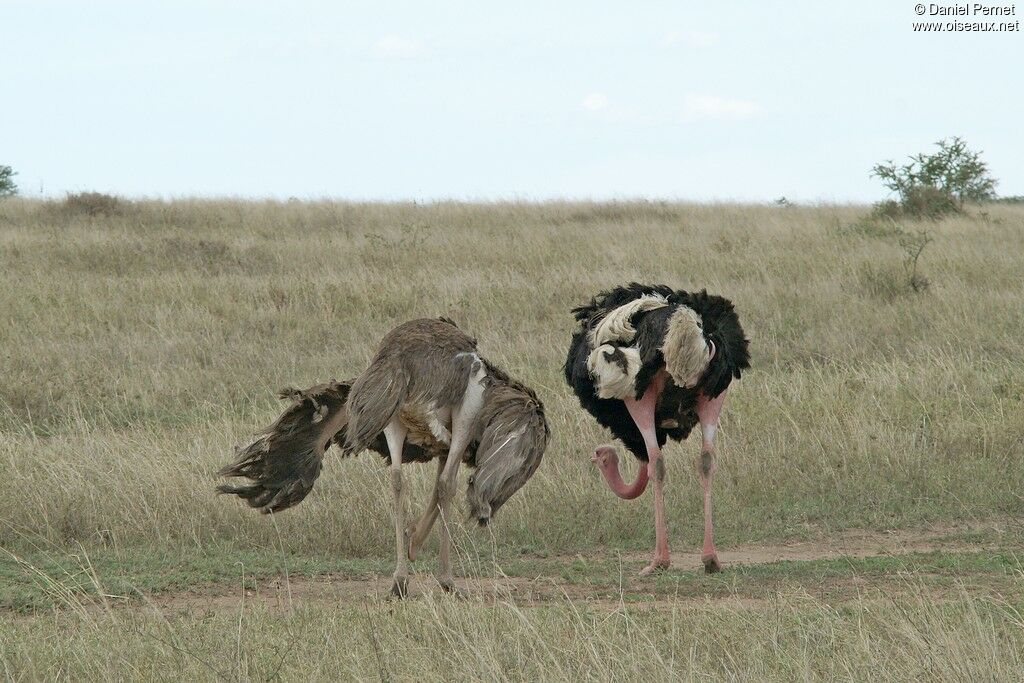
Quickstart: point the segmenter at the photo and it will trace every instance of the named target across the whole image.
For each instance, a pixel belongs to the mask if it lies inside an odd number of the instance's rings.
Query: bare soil
[[[884,598],[909,591],[920,592],[923,587],[937,598],[951,591],[965,589],[963,582],[914,583],[913,577],[895,575],[869,576],[828,576],[790,581],[776,577],[752,585],[751,580],[731,582],[728,568],[746,565],[762,565],[785,561],[804,562],[842,558],[894,557],[907,554],[936,552],[975,553],[1008,549],[1004,543],[972,543],[962,539],[977,531],[999,533],[998,523],[988,522],[885,532],[849,531],[814,541],[750,545],[722,549],[718,552],[725,569],[713,582],[692,573],[701,567],[698,552],[675,552],[673,568],[654,578],[639,578],[635,572],[646,563],[646,553],[616,554],[618,570],[611,574],[584,571],[584,579],[567,579],[562,569],[596,558],[609,559],[608,554],[577,554],[543,558],[543,565],[551,570],[532,576],[463,577],[456,580],[465,597],[490,602],[513,602],[524,607],[569,599],[612,608],[625,603],[658,606],[685,604],[752,607],[765,603],[774,593],[798,593],[833,603],[873,596]],[[387,575],[343,576],[326,574],[314,577],[279,576],[235,586],[221,585],[186,592],[158,594],[146,601],[160,611],[223,612],[260,604],[269,609],[286,611],[311,602],[327,602],[341,605],[390,600],[391,577]],[[410,581],[410,598],[448,598],[430,573],[432,561],[428,556]],[[999,592],[1001,581],[987,581],[983,590]]]

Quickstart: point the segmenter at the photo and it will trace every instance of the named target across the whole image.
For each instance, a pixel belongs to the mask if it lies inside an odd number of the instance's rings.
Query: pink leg
[[[655,409],[658,397],[664,384],[664,371],[660,371],[655,377],[651,384],[639,400],[628,398],[624,401],[629,412],[640,431],[644,439],[648,457],[648,474],[653,483],[654,496],[655,530],[656,536],[654,553],[651,563],[640,572],[641,575],[648,575],[660,569],[668,568],[671,562],[667,536],[667,526],[665,520],[663,489],[665,474],[665,466],[657,441],[654,423]]]
[[[713,443],[726,393],[722,392],[716,399],[707,399],[702,392],[698,397],[697,414],[701,425],[702,435],[702,446],[700,456],[696,464],[703,492],[704,522],[704,539],[701,558],[707,574],[720,571],[722,567],[718,559],[713,539],[713,528],[711,491],[713,475],[716,469]]]

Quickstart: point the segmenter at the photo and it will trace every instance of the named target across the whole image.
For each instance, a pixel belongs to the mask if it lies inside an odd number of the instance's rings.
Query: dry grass
[[[865,223],[863,206],[779,207],[669,204],[374,204],[191,201],[126,203],[112,216],[70,212],[63,205],[13,199],[0,203],[0,546],[20,551],[39,543],[60,548],[280,548],[282,553],[385,557],[391,547],[384,471],[373,458],[330,462],[310,500],[271,523],[212,493],[213,473],[250,434],[276,416],[273,389],[359,373],[380,336],[401,319],[447,314],[478,338],[485,353],[537,389],[546,406],[555,439],[537,475],[497,518],[491,535],[458,531],[465,552],[563,552],[602,546],[646,548],[653,536],[648,505],[622,503],[608,493],[586,455],[604,436],[581,411],[559,375],[572,323],[567,309],[605,287],[632,279],[706,288],[734,299],[753,342],[753,368],[731,393],[724,416],[715,504],[721,544],[858,527],[883,529],[936,521],[1021,514],[1024,509],[1024,366],[1020,363],[1024,290],[1024,208],[992,205],[986,214],[904,226],[935,235],[919,266],[932,287],[916,294],[900,283],[903,254],[891,232]],[[419,604],[393,613],[302,611],[282,623],[256,612],[245,616],[242,630],[281,645],[301,630],[302,657],[288,657],[290,677],[331,677],[332,666],[354,675],[404,678],[418,663],[394,653],[397,643],[420,650],[481,640],[457,664],[475,678],[527,678],[512,662],[543,664],[550,678],[720,675],[788,678],[859,677],[874,666],[889,666],[887,676],[1021,678],[1019,618],[985,602],[857,608],[845,613],[784,599],[772,610],[590,612],[574,605],[532,610]],[[232,617],[187,615],[165,622],[139,615],[86,622],[40,619],[19,623],[3,644],[4,665],[29,677],[104,677],[131,660],[130,677],[157,677],[170,666],[203,678],[213,675],[186,650],[248,679],[273,671],[272,657],[226,643]],[[675,549],[697,548],[700,518],[692,443],[668,448],[670,528]],[[427,679],[451,666],[429,654],[422,664]],[[428,472],[419,471],[415,491],[422,498]],[[927,657],[948,653],[932,671]]]
[[[377,205],[203,202],[139,203],[115,217],[70,216],[58,205],[8,200],[0,205],[1,428],[0,541],[15,544],[25,532],[58,544],[103,542],[118,545],[231,543],[265,545],[276,540],[266,521],[211,493],[212,473],[237,444],[275,416],[274,388],[358,374],[380,336],[397,322],[414,316],[449,315],[478,337],[484,351],[537,389],[547,406],[555,439],[537,476],[504,510],[494,529],[502,545],[554,551],[606,544],[646,546],[647,509],[609,497],[585,454],[605,437],[579,409],[559,374],[572,322],[567,309],[605,286],[633,279],[707,288],[732,297],[753,340],[754,366],[727,401],[716,493],[723,542],[804,534],[808,528],[881,527],[1021,511],[1024,371],[1019,361],[1024,303],[1024,210],[992,206],[989,221],[959,218],[927,226],[937,238],[920,265],[934,284],[928,293],[880,296],[863,282],[863,272],[901,268],[902,252],[892,239],[851,229],[866,211],[856,207],[786,208],[644,204]],[[278,520],[287,548],[374,556],[390,549],[387,501],[379,464],[366,456],[354,462],[332,461],[309,502]],[[669,448],[669,520],[679,546],[694,542],[699,532],[699,498],[690,465],[696,445]]]
[[[938,604],[926,592],[896,601],[877,596],[838,609],[797,594],[780,594],[758,606],[727,600],[700,606],[686,604],[649,606],[622,604],[611,609],[570,601],[527,608],[509,600],[495,605],[428,597],[404,604],[303,605],[284,615],[253,606],[230,612],[167,613],[152,609],[129,612],[80,611],[58,619],[39,617],[14,621],[0,636],[0,665],[11,678],[50,680],[160,680],[168,678],[199,680],[383,680],[435,681],[460,680],[516,681],[643,680],[873,680],[1017,681],[1024,675],[1024,616],[1014,606],[962,594]]]

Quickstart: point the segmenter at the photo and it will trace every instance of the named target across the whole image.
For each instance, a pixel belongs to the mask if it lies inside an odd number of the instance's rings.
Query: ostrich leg
[[[720,571],[722,567],[718,559],[713,539],[712,503],[711,496],[712,479],[716,468],[713,443],[725,397],[724,391],[714,399],[707,399],[702,392],[698,397],[697,414],[701,425],[702,435],[702,446],[697,468],[703,492],[704,522],[704,538],[701,558],[707,574]]]
[[[444,516],[448,513],[444,508],[446,494],[449,507],[457,486],[458,469],[469,441],[472,423],[478,415],[480,405],[475,405],[469,414],[457,413],[453,417],[453,436],[447,457],[438,461],[438,471],[434,489],[427,506],[418,521],[410,523],[406,531],[408,550],[410,559],[415,559],[440,514]],[[446,521],[442,520],[439,554],[440,576],[444,576],[444,568],[450,547],[450,536]],[[460,414],[463,421],[462,432],[458,432],[459,426],[457,421]],[[450,568],[447,586],[441,581],[446,590],[454,585],[450,580]]]
[[[419,553],[422,544],[436,520],[439,510],[438,504],[439,498],[439,491],[442,485],[442,475],[448,458],[437,458],[437,473],[434,487],[427,505],[419,519],[410,521],[405,531],[406,541],[408,545],[408,554],[410,561],[415,560]]]
[[[452,521],[450,510],[456,487],[459,467],[466,449],[469,444],[475,424],[483,405],[484,379],[486,374],[482,364],[477,363],[467,385],[461,404],[452,411],[452,437],[446,462],[438,482],[438,505],[440,516],[438,572],[437,578],[440,585],[445,592],[458,593],[451,568],[451,537],[449,525]]]
[[[392,595],[401,598],[406,597],[408,584],[408,571],[407,548],[405,540],[404,509],[404,497],[402,477],[402,456],[407,429],[395,418],[385,427],[384,432],[391,460],[390,470],[391,488],[394,501],[396,544],[396,567],[393,579]]]
[[[657,440],[654,422],[656,405],[665,381],[664,371],[659,371],[639,401],[630,397],[624,400],[626,407],[642,435],[644,440],[648,457],[648,477],[653,481],[655,528],[655,549],[651,563],[639,573],[644,576],[669,567],[671,562],[667,536],[667,527],[665,519],[663,488],[665,477],[665,466]]]
[[[462,455],[469,441],[469,430],[458,425],[457,418],[453,422],[453,437],[450,451],[437,483],[438,495],[438,503],[433,508],[439,511],[440,521],[439,528],[438,583],[445,592],[457,593],[451,566],[451,530],[449,526],[452,521],[450,510],[452,501],[457,487],[458,471],[462,459]],[[436,512],[433,517],[438,517]],[[426,532],[429,533],[429,525]]]

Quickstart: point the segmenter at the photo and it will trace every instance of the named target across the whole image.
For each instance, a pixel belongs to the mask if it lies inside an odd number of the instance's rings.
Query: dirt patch
[[[811,541],[790,542],[781,544],[753,544],[730,548],[719,548],[719,557],[723,564],[761,564],[784,561],[809,561],[847,557],[861,558],[935,552],[977,552],[1006,546],[998,542],[999,536],[1007,532],[1010,522],[990,522],[967,522],[956,525],[933,526],[926,529],[909,529],[882,531],[849,530]],[[992,542],[967,542],[963,538],[982,533]],[[681,556],[686,566],[690,565],[688,553]],[[647,554],[632,554],[639,560],[646,559]]]
[[[271,610],[287,610],[308,602],[326,602],[338,604],[354,604],[392,600],[390,592],[392,580],[390,576],[370,576],[359,579],[328,574],[315,577],[279,577],[257,582],[254,587],[228,589],[223,587],[192,593],[162,594],[147,600],[154,606],[163,610],[218,611],[237,609],[243,604],[263,606]],[[430,574],[419,573],[412,576],[410,583],[410,598],[429,597],[439,599],[470,597],[475,601],[495,602],[512,601],[517,603],[548,602],[562,598],[581,600],[589,597],[583,587],[570,585],[552,579],[530,579],[518,577],[476,577],[458,578],[457,583],[463,594],[457,597],[446,594]]]
[[[975,553],[1014,550],[1024,553],[1024,548],[1010,548],[999,540],[1011,522],[988,522],[883,532],[854,530],[815,540],[775,544],[756,544],[720,549],[719,556],[727,571],[711,579],[693,572],[701,567],[698,552],[676,552],[673,568],[653,579],[638,578],[635,572],[647,562],[647,553],[614,554],[610,551],[538,558],[536,571],[525,571],[518,576],[460,577],[457,582],[462,591],[474,600],[492,603],[513,602],[522,607],[568,600],[612,608],[626,603],[656,606],[713,604],[739,608],[760,606],[778,592],[799,592],[812,598],[836,602],[873,595],[888,596],[923,589],[900,576],[823,576],[818,579],[789,580],[784,573],[773,578],[739,581],[731,580],[728,568],[782,562],[805,562],[841,558],[893,557],[918,553]],[[159,594],[148,601],[160,610],[215,611],[234,610],[259,604],[271,610],[287,610],[309,602],[327,602],[341,605],[390,600],[391,577],[387,575],[324,575],[313,577],[273,577],[248,583],[246,587],[217,586],[194,592]],[[449,599],[429,572],[413,575],[409,590],[411,598]],[[950,581],[933,583],[925,588],[937,598],[965,587]],[[1004,581],[992,579],[985,587],[998,591]],[[588,563],[602,561],[601,567],[587,568]],[[984,542],[968,542],[972,536],[984,538]],[[574,572],[567,570],[581,564],[586,568]],[[608,560],[613,560],[616,569],[608,571]]]
[[[704,574],[697,549],[676,546],[672,568],[653,577],[638,577],[637,572],[648,561],[648,553],[608,549],[563,555],[510,558],[496,565],[478,564],[456,580],[465,598],[487,604],[512,604],[525,608],[565,602],[612,610],[622,607],[708,607],[752,609],[764,606],[779,595],[802,596],[834,605],[851,600],[882,599],[911,594],[940,599],[965,590],[992,595],[1013,594],[1021,585],[1005,564],[988,562],[988,555],[1006,557],[1006,553],[1024,555],[1019,524],[1014,519],[885,532],[847,531],[808,541],[723,547],[718,552],[726,571],[710,576]],[[82,593],[72,602],[78,609],[151,609],[164,613],[210,614],[232,612],[259,607],[281,614],[308,605],[356,606],[390,601],[390,573],[367,571],[348,573],[249,575],[236,581],[194,586],[190,589],[100,598]],[[410,579],[410,599],[449,599],[433,577],[434,559],[427,556]],[[894,562],[809,564],[817,561],[844,558],[891,558],[926,553],[939,554]]]
[[[444,593],[430,576],[418,575],[410,583],[409,601],[466,599],[476,604],[513,604],[522,609],[570,602],[576,606],[612,610],[624,607],[657,609],[674,607],[695,608],[757,609],[765,607],[781,595],[836,605],[851,601],[886,601],[910,595],[940,601],[965,592],[1006,597],[1012,595],[1016,585],[1013,581],[990,576],[965,584],[956,582],[936,583],[905,576],[833,576],[801,581],[767,581],[756,587],[725,584],[716,587],[680,585],[687,580],[681,576],[677,585],[639,585],[639,578],[623,586],[607,585],[576,585],[555,579],[489,578],[461,578],[456,581],[463,592],[460,597]],[[272,580],[246,591],[162,594],[145,600],[145,607],[165,613],[222,614],[260,607],[272,613],[287,613],[312,604],[346,606],[391,604],[390,578],[379,577],[357,580],[326,575],[315,578],[296,578],[289,581]]]

